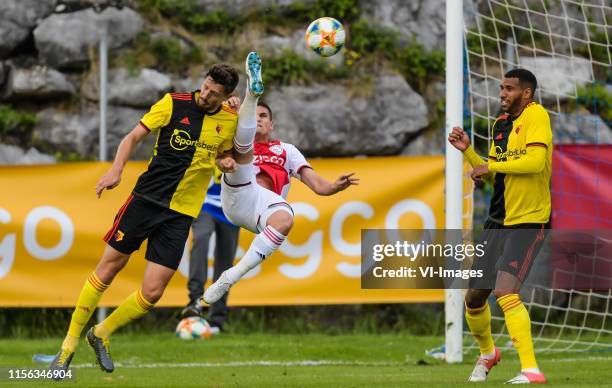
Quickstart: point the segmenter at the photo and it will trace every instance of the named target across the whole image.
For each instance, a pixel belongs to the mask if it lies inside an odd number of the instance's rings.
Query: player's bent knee
[[[122,253],[111,247],[108,245],[95,270],[96,274],[101,281],[106,284],[110,284],[114,278],[128,262],[130,255]]]
[[[269,217],[267,221],[267,225],[274,227],[277,231],[285,235],[287,235],[293,226],[293,215],[286,211],[281,210],[275,212]]]
[[[484,306],[487,300],[490,291],[484,290],[469,289],[466,293],[464,298],[466,307],[473,309],[478,308]]]
[[[165,285],[160,283],[156,284],[143,284],[142,289],[142,293],[144,298],[149,302],[153,304],[157,303],[157,302],[162,296],[165,290]]]

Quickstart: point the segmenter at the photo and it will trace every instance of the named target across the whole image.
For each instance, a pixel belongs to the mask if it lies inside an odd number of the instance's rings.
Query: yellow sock
[[[130,296],[102,322],[94,327],[94,333],[95,335],[102,338],[107,338],[115,331],[119,328],[133,321],[138,319],[147,314],[154,305],[146,300],[142,294],[141,290],[138,290],[130,295]]]
[[[494,352],[494,343],[491,331],[491,314],[489,306],[486,301],[484,306],[477,308],[470,308],[466,306],[466,320],[473,335],[479,345],[481,354],[485,356]]]
[[[531,333],[531,324],[529,314],[527,310],[521,301],[518,294],[507,294],[496,300],[504,313],[506,325],[513,344],[519,355],[522,369],[534,369],[538,368],[534,353],[533,344]]]
[[[82,289],[73,312],[67,335],[61,347],[74,352],[83,329],[89,320],[100,300],[104,291],[108,288],[108,285],[103,283],[93,271],[86,281]]]

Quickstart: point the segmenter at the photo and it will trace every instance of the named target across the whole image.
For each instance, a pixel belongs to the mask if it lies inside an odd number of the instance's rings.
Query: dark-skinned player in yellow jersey
[[[473,167],[471,178],[477,181],[494,174],[494,191],[491,199],[488,218],[484,226],[483,241],[487,241],[485,255],[474,262],[475,269],[482,269],[488,282],[481,284],[473,280],[465,296],[466,318],[469,327],[480,347],[480,356],[468,381],[485,381],[489,372],[501,359],[501,354],[494,344],[491,332],[491,314],[487,300],[492,291],[504,315],[507,329],[520,358],[521,373],[507,382],[513,384],[546,383],[546,379],[535,360],[529,313],[519,298],[519,290],[530,270],[545,237],[551,213],[550,186],[552,151],[552,134],[548,112],[533,100],[537,84],[535,76],[526,69],[514,69],[505,74],[500,86],[501,109],[506,112],[496,119],[491,130],[492,141],[487,162],[483,161],[475,152],[465,131],[458,127],[453,128],[447,139],[454,147],[461,151]]]

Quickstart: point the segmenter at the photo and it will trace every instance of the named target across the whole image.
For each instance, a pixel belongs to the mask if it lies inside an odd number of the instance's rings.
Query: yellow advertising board
[[[295,180],[288,198],[296,214],[295,225],[282,247],[232,289],[228,304],[236,306],[365,303],[443,302],[443,292],[439,290],[361,290],[360,285],[360,229],[444,228],[444,161],[442,156],[389,157],[346,159],[315,159],[310,161],[316,171],[330,181],[342,173],[353,172],[362,180],[360,185],[331,197],[320,197]],[[113,190],[104,192],[101,199],[96,198],[94,189],[98,178],[108,170],[110,163],[84,163],[0,168],[0,306],[72,306],[87,276],[94,268],[104,249],[103,236],[112,225],[115,214],[129,195],[138,177],[146,168],[145,162],[130,162],[124,172],[121,184]],[[101,305],[116,306],[128,295],[140,286],[145,264],[146,242],[133,256],[102,298]],[[179,306],[187,303],[187,282],[189,249],[186,249],[180,266],[158,305],[163,306]],[[237,258],[247,249],[254,235],[242,229]]]

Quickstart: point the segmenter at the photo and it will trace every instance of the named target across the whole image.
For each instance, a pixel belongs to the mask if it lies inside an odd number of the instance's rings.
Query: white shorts
[[[221,200],[223,212],[229,221],[256,234],[260,233],[266,226],[267,219],[273,213],[277,211],[285,211],[293,216],[293,211],[290,206],[283,197],[257,184],[254,175],[250,183],[239,185],[231,185],[227,183],[225,177],[222,177],[221,184]]]

